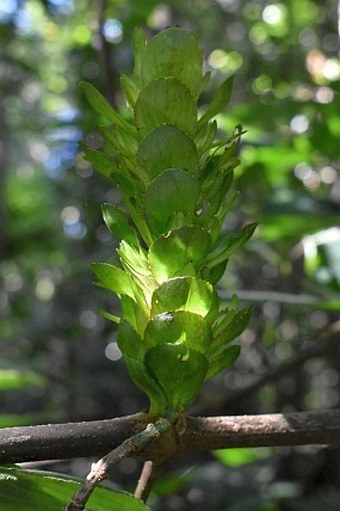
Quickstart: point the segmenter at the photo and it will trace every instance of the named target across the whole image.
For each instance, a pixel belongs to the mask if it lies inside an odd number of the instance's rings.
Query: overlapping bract
[[[203,382],[232,364],[238,356],[240,347],[230,344],[244,329],[249,319],[249,309],[222,309],[214,286],[224,272],[229,256],[251,237],[255,224],[248,225],[238,235],[221,233],[222,223],[234,200],[231,190],[234,168],[238,165],[237,150],[241,129],[224,143],[216,142],[216,122],[212,119],[228,102],[231,91],[231,79],[220,86],[206,111],[198,118],[197,99],[210,76],[202,74],[203,55],[194,37],[174,26],[161,32],[147,43],[141,30],[136,32],[134,44],[135,68],[133,76],[122,76],[121,83],[131,114],[132,121],[128,121],[113,109],[93,86],[83,83],[84,92],[95,110],[101,115],[104,125],[101,129],[104,141],[100,150],[86,149],[86,157],[102,173],[116,182],[124,197],[127,214],[112,204],[103,204],[103,216],[107,227],[120,242],[118,252],[121,268],[105,263],[94,263],[92,267],[98,284],[117,294],[121,301],[122,317],[119,321],[117,338],[132,380],[150,397],[150,415],[174,416],[184,411],[195,398]],[[118,321],[117,317],[105,312],[107,318]]]

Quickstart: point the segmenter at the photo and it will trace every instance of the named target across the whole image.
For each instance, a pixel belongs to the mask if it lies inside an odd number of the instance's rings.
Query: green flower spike
[[[122,318],[118,318],[107,312],[102,313],[109,319],[119,322],[117,338],[132,380],[148,395],[150,402],[150,416],[163,416],[172,419],[184,412],[196,397],[204,381],[233,364],[239,355],[240,347],[232,343],[243,331],[249,321],[250,309],[221,309],[215,286],[225,270],[229,257],[251,237],[257,225],[249,223],[238,235],[222,233],[222,224],[236,196],[231,191],[234,169],[239,163],[237,152],[241,131],[238,126],[232,137],[224,142],[216,142],[216,123],[213,119],[229,101],[232,83],[230,78],[221,84],[203,115],[198,115],[197,99],[210,77],[202,74],[203,56],[195,38],[176,26],[162,31],[147,43],[142,31],[136,31],[134,40],[135,68],[132,76],[121,76],[121,83],[130,113],[130,121],[115,111],[92,85],[83,82],[83,90],[89,102],[100,117],[104,142],[100,150],[85,149],[86,158],[106,177],[114,180],[121,191],[127,213],[112,204],[102,205],[103,218],[109,230],[120,243],[118,250],[121,268],[105,263],[92,263],[92,269],[99,285],[117,294],[121,302]]]

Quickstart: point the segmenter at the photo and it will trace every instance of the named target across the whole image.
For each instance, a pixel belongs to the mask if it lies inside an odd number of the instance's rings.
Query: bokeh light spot
[[[304,115],[303,114],[299,114],[295,116],[291,120],[290,124],[290,128],[294,133],[301,134],[307,131],[309,127],[309,122],[308,118]]]
[[[116,342],[111,342],[106,346],[105,351],[105,355],[109,360],[116,361],[120,360],[122,358],[122,354]]]
[[[55,284],[50,274],[43,272],[36,277],[36,283],[35,292],[38,299],[45,302],[50,301],[53,297],[55,290]]]
[[[122,40],[123,36],[123,29],[122,25],[119,20],[115,19],[110,19],[106,20],[102,27],[102,32],[105,39],[109,42],[115,44],[119,43]]]
[[[79,209],[74,206],[66,206],[62,211],[60,216],[61,216],[62,221],[70,225],[78,222],[80,218],[80,213]]]
[[[272,81],[270,77],[267,75],[261,75],[254,79],[252,83],[252,87],[253,91],[257,94],[261,94],[270,90],[272,85]]]
[[[73,37],[74,42],[81,46],[85,46],[86,45],[90,42],[91,38],[91,32],[90,28],[85,25],[78,25],[74,30],[72,35]]]
[[[267,6],[266,6],[263,11],[262,17],[264,21],[268,24],[273,25],[277,24],[281,21],[282,15],[282,11],[279,5],[272,4]]]

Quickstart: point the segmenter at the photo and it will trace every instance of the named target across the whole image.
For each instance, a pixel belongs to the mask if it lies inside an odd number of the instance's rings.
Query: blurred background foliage
[[[218,120],[222,138],[240,124],[247,130],[241,147],[242,165],[235,171],[240,198],[225,228],[236,229],[253,219],[261,223],[253,239],[242,252],[233,258],[221,283],[221,293],[227,300],[236,290],[242,303],[254,303],[252,321],[242,337],[243,353],[235,367],[207,385],[191,413],[232,414],[300,411],[339,406],[340,382],[339,378],[340,240],[340,99],[340,72],[337,0],[267,0],[176,0],[166,3],[150,0],[7,0],[0,2],[0,342],[0,426],[59,421],[97,419],[133,413],[146,406],[144,398],[128,379],[116,342],[113,326],[96,314],[96,307],[118,308],[112,297],[93,287],[88,262],[106,260],[117,247],[102,223],[99,202],[120,202],[119,192],[84,160],[78,144],[82,137],[96,141],[96,119],[81,93],[78,81],[86,79],[98,87],[114,105],[123,108],[118,72],[132,70],[131,37],[135,25],[142,26],[149,36],[173,23],[196,33],[205,52],[205,65],[215,77],[201,98],[204,107],[215,87],[229,75],[235,75],[232,101]],[[155,490],[152,501],[155,510],[200,509],[238,511],[331,511],[340,508],[340,449],[311,447],[243,450],[199,454],[174,462]],[[114,475],[115,481],[126,487],[136,479],[139,467],[134,460],[125,460]],[[88,468],[81,460],[53,466],[83,476]]]

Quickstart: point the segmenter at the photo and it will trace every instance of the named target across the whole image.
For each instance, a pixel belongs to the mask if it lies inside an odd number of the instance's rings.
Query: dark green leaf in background
[[[0,390],[9,390],[25,388],[29,386],[36,386],[41,387],[45,386],[47,382],[45,378],[37,373],[32,371],[10,368],[12,369],[8,369],[0,368]]]

